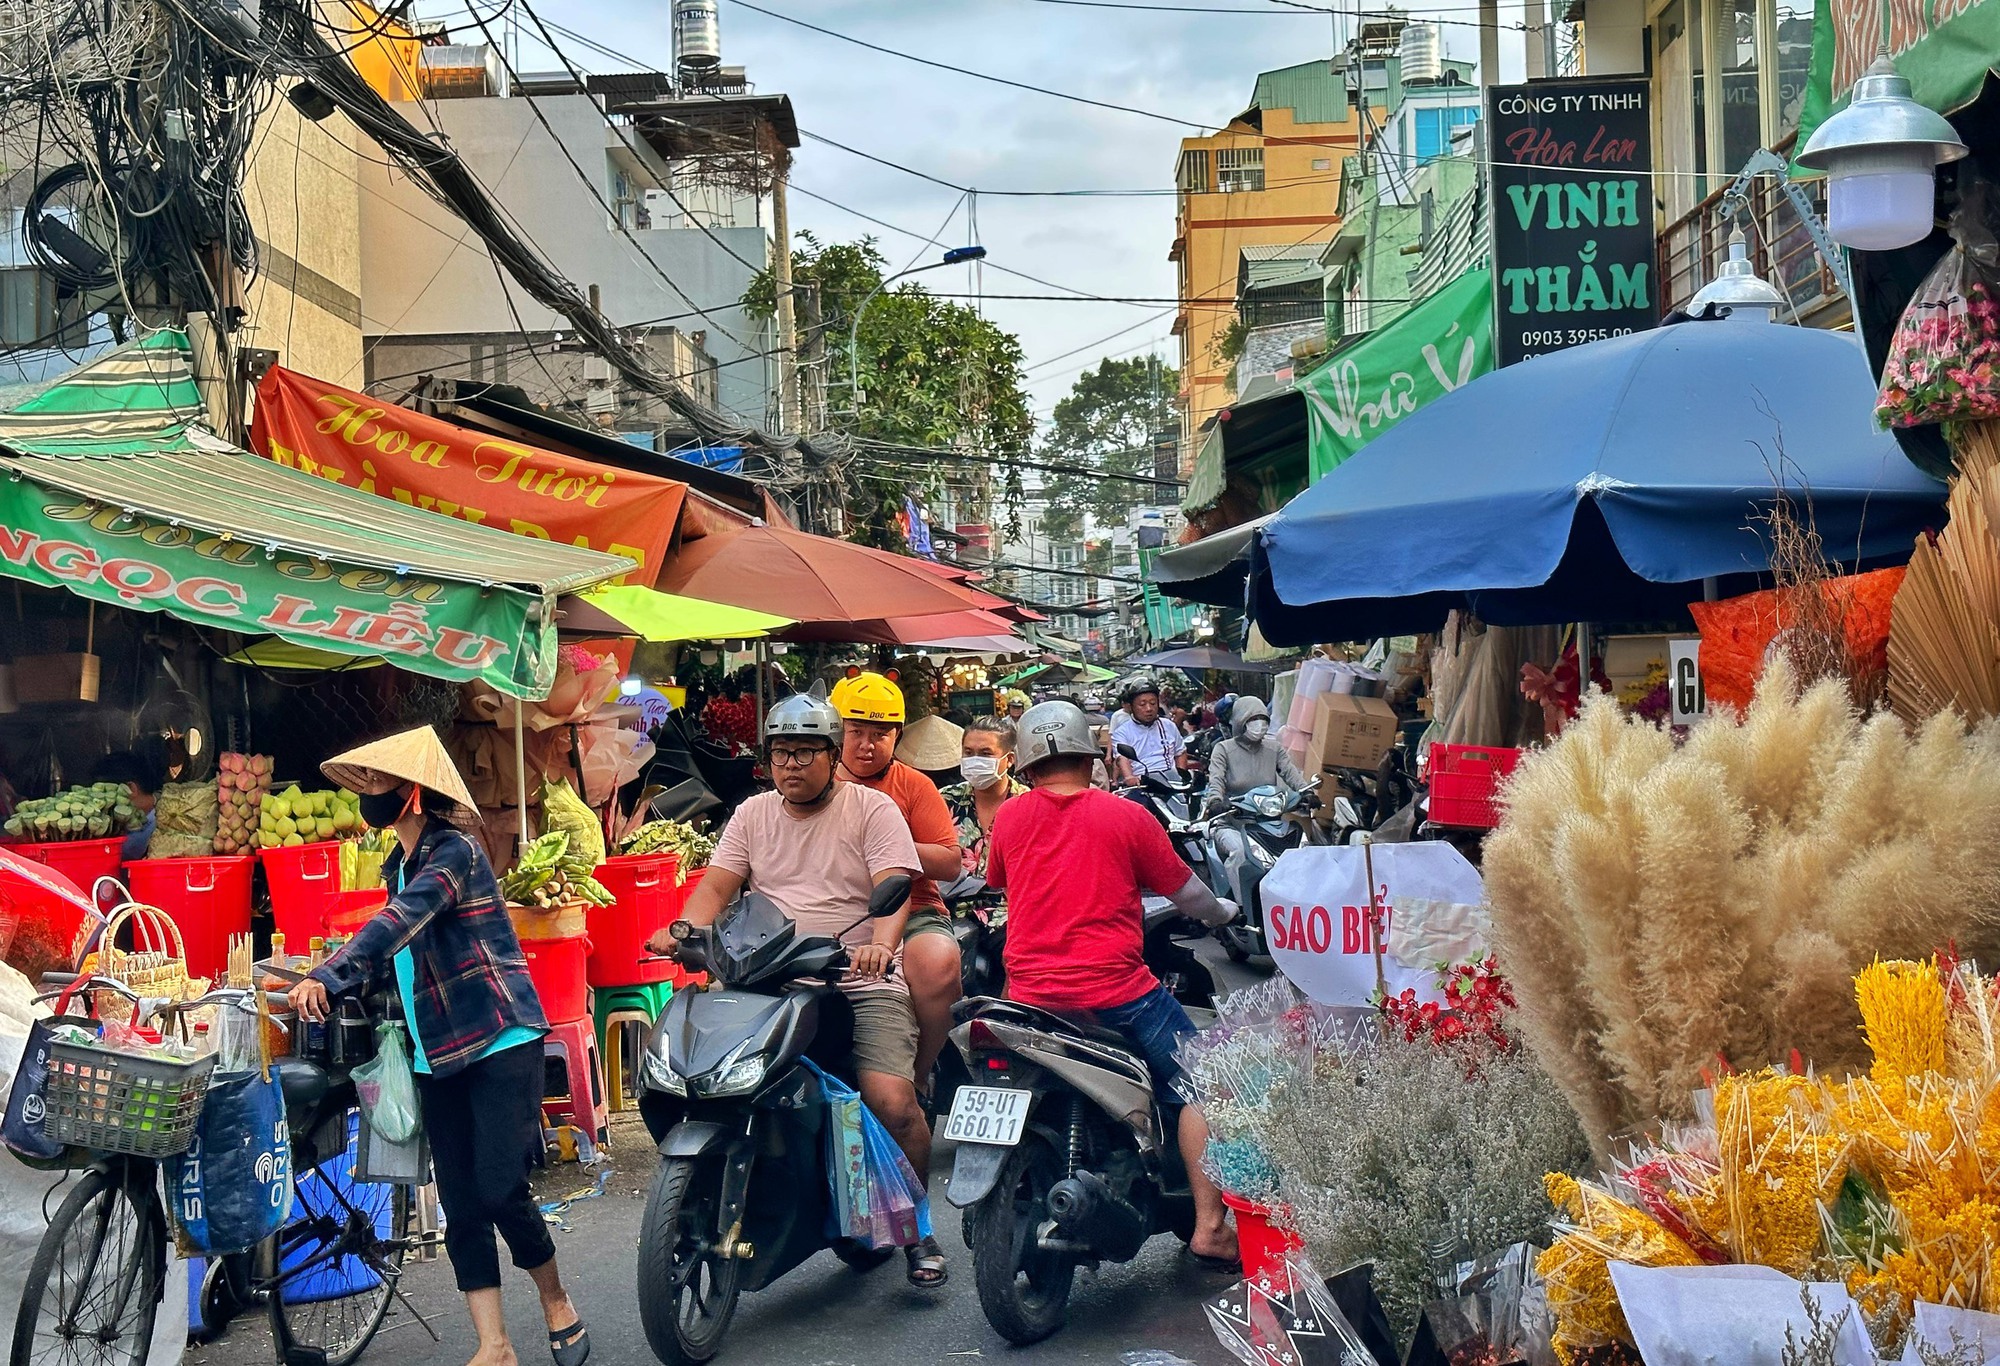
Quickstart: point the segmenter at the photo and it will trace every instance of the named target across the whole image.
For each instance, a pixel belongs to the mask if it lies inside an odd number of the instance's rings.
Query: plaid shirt
[[[545,1031],[547,1024],[489,861],[470,837],[440,819],[432,818],[407,862],[400,844],[384,862],[384,876],[393,886],[401,873],[401,890],[332,957],[311,974],[335,993],[365,988],[378,979],[391,979],[393,955],[409,946],[415,962],[415,1027],[435,1077],[449,1076],[473,1062],[507,1029],[518,1026]]]

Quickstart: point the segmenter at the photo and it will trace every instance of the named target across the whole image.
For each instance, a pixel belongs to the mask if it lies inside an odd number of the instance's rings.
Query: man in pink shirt
[[[894,1137],[921,1179],[929,1173],[931,1132],[919,1105],[914,1081],[919,1029],[908,987],[893,966],[900,961],[907,908],[880,919],[862,919],[874,886],[897,873],[914,878],[922,866],[908,826],[892,798],[857,784],[836,782],[834,770],[843,722],[817,689],[792,695],[772,708],[766,720],[765,752],[776,790],[746,800],[725,825],[700,886],[690,898],[682,917],[698,927],[713,924],[746,886],[782,906],[803,933],[843,936],[852,964],[840,985],[854,1011],[853,1052],[862,1100]],[[948,1279],[943,1252],[933,1237],[908,1249],[911,1283],[929,1289]],[[664,930],[648,941],[648,951],[670,955],[675,943]]]

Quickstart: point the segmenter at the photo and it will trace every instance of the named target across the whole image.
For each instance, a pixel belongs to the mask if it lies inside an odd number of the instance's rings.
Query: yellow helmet
[[[880,673],[864,672],[838,681],[828,699],[843,719],[869,722],[901,724],[905,721],[905,707],[903,695],[895,683]]]

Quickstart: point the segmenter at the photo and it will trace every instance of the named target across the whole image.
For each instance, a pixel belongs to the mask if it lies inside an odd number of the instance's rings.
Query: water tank
[[[1435,84],[1441,80],[1443,71],[1440,31],[1436,24],[1425,22],[1412,22],[1403,28],[1400,38],[1400,60],[1401,80],[1404,85]]]
[[[673,0],[673,26],[674,48],[677,65],[683,69],[708,70],[720,65],[720,49],[718,0]]]

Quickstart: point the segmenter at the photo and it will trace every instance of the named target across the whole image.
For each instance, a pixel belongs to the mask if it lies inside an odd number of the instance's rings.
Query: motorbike
[[[1203,824],[1203,850],[1197,869],[1215,895],[1235,901],[1243,910],[1243,922],[1223,928],[1217,936],[1230,960],[1237,962],[1269,954],[1262,920],[1261,881],[1287,849],[1327,842],[1321,826],[1311,818],[1312,795],[1322,781],[1316,776],[1299,792],[1264,784],[1228,800],[1224,809]],[[1228,857],[1217,835],[1229,831],[1241,853]]]
[[[939,1137],[957,1141],[948,1199],[962,1210],[981,1308],[994,1330],[1017,1346],[1039,1341],[1062,1327],[1077,1267],[1129,1262],[1157,1232],[1190,1238],[1196,1216],[1176,1136],[1177,1112],[1156,1093],[1146,1063],[1123,1037],[1086,1016],[1064,1015],[1013,1002],[981,998],[960,1003],[952,1039],[979,1085],[962,1087]]]
[[[697,927],[680,920],[673,925],[681,965],[716,979],[711,989],[675,993],[650,1035],[641,1071],[639,1109],[661,1157],[641,1224],[636,1285],[642,1326],[653,1353],[668,1366],[709,1361],[718,1351],[742,1292],[762,1289],[827,1247],[857,1270],[881,1265],[894,1253],[827,1235],[830,1201],[825,1136],[826,1096],[815,1066],[852,1084],[852,1011],[837,983],[850,961],[841,937],[801,933],[784,909],[769,898],[747,892],[715,926]],[[898,875],[877,885],[862,916],[847,928],[898,912],[909,896],[910,879]]]
[[[1184,823],[1192,819],[1195,801],[1193,780],[1184,775],[1178,780],[1171,780],[1159,774],[1148,771],[1141,772],[1135,784],[1117,790],[1117,795],[1140,804],[1154,814],[1164,827],[1171,829],[1175,822]],[[1131,745],[1119,744],[1116,751],[1128,760],[1137,761],[1138,753]]]

